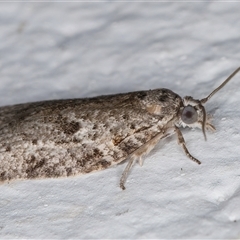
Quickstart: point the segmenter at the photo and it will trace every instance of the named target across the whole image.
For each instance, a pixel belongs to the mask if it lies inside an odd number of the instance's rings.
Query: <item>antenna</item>
[[[224,82],[211,93],[205,98],[204,97],[201,101],[200,99],[201,104],[205,104],[213,95],[226,85],[240,70],[240,67],[238,67]]]

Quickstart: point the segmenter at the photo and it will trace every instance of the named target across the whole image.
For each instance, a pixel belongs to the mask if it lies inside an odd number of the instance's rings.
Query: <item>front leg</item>
[[[175,130],[177,134],[178,138],[178,144],[181,145],[187,157],[188,157],[195,162],[199,164],[201,164],[201,162],[197,159],[192,156],[189,152],[186,146],[186,144],[182,134],[180,130],[177,126],[175,126]]]

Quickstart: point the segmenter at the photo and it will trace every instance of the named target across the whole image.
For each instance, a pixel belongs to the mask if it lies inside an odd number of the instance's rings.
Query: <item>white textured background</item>
[[[38,100],[84,97],[163,87],[171,89],[182,96],[191,95],[196,98],[203,98],[222,82],[228,75],[240,65],[240,2],[207,2],[129,3],[125,2],[65,3],[25,3],[0,3],[0,106]],[[159,144],[146,159],[143,167],[135,166],[126,184],[127,189],[123,191],[117,186],[125,164],[96,173],[67,179],[19,181],[0,185],[0,238],[59,238],[202,238],[240,238],[240,106],[240,73],[206,104],[208,111],[214,115],[214,121],[217,131],[209,135],[206,143],[200,130],[183,130],[188,147],[192,154],[203,162],[200,166],[189,160],[184,154],[173,137]]]

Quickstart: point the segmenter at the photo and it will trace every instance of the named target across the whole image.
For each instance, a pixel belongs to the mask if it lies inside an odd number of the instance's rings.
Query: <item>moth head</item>
[[[198,127],[202,128],[203,133],[206,140],[206,138],[205,127],[207,118],[205,109],[200,100],[194,99],[190,96],[187,96],[183,98],[183,103],[184,107],[181,109],[180,116],[183,127],[184,126],[194,127]]]
[[[183,98],[183,104],[184,106],[181,111],[180,115],[183,126],[184,125],[192,127],[201,127],[205,139],[206,141],[206,130],[205,132],[207,121],[207,117],[205,109],[203,105],[217,92],[223,87],[224,87],[227,82],[239,71],[240,71],[240,67],[239,67],[218,87],[213,91],[206,97],[200,100],[193,99],[191,96],[187,96]]]

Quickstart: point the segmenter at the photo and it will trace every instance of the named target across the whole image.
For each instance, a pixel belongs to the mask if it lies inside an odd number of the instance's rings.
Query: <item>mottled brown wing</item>
[[[168,90],[156,90],[98,97],[89,99],[58,100],[9,106],[0,108],[0,181],[23,178],[60,177],[86,173],[107,168],[122,161],[130,154],[151,139],[160,131],[165,127],[163,123],[167,123],[171,122],[173,116],[168,116],[167,111],[176,111],[181,102],[181,97]],[[157,103],[160,107],[160,111],[158,115],[153,110]],[[169,96],[172,103],[173,104],[169,104]]]

